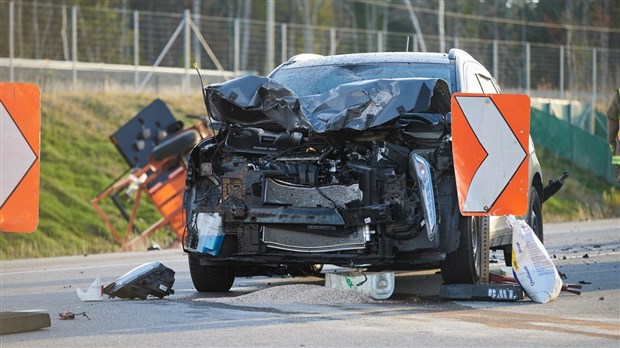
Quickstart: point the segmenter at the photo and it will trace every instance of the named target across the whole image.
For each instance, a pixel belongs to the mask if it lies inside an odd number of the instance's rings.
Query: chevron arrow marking
[[[491,96],[481,96],[455,95],[455,100],[460,110],[453,109],[453,114],[461,111],[466,123],[482,148],[480,158],[472,160],[466,159],[464,164],[473,168],[473,175],[466,190],[459,190],[459,201],[463,215],[495,215],[493,211],[498,209],[495,205],[499,198],[504,192],[519,169],[527,158],[528,153],[498,107]],[[457,159],[455,158],[455,168],[459,177]],[[506,95],[493,95],[494,98],[508,96]],[[499,208],[503,215],[507,209]],[[459,145],[455,139],[455,147]],[[459,135],[453,134],[454,139]],[[468,146],[477,146],[475,143]]]

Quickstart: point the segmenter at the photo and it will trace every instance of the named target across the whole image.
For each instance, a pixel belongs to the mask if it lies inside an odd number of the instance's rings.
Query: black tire
[[[198,257],[189,254],[188,257],[190,273],[194,286],[198,292],[226,292],[230,290],[235,278],[235,272],[234,267],[223,265],[201,265]]]
[[[184,132],[175,135],[171,138],[155,146],[148,158],[148,161],[152,163],[162,161],[169,157],[183,155],[193,148],[200,140],[200,138],[197,132],[193,130]]]
[[[477,284],[481,277],[482,262],[481,258],[482,254],[481,223],[482,221],[480,217],[468,217],[460,216],[459,225],[460,236],[459,245],[455,251],[450,253],[446,256],[446,260],[441,263],[441,272],[444,283],[453,284]]]
[[[542,211],[542,202],[539,195],[537,190],[531,186],[530,191],[528,206],[528,210],[526,215],[522,217],[528,224],[532,229],[540,241],[544,244],[543,222]],[[512,245],[508,245],[503,248],[504,253],[504,257],[506,266],[512,266]]]

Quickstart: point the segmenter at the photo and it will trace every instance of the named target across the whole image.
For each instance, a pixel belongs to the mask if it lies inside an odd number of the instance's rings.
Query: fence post
[[[336,53],[336,29],[332,27],[330,27],[330,46],[329,55],[335,55]]]
[[[200,45],[200,41],[196,34],[194,35],[193,44],[193,56],[194,60],[197,64],[198,68],[201,68],[202,56],[202,49]],[[201,28],[200,23],[201,25],[201,6],[202,0],[193,0],[193,21],[196,27],[199,29]]]
[[[417,52],[418,50],[418,35],[417,33],[413,35],[413,43],[412,50],[413,52]]]
[[[498,72],[499,74],[498,67],[498,42],[497,40],[493,40],[493,75],[497,81],[499,79]]]
[[[596,48],[592,48],[592,89],[591,104],[592,102],[591,110],[591,122],[590,126],[592,134],[595,134],[596,112],[595,107],[596,109],[597,93],[597,52]]]
[[[280,28],[281,26],[281,62],[283,62],[287,61],[287,40],[288,36],[287,35],[287,24],[285,23],[281,23]]]
[[[139,65],[139,15],[138,11],[133,11],[134,25],[134,80],[134,89],[137,94],[139,87],[139,73],[138,69]]]
[[[77,90],[77,71],[76,67],[77,63],[77,9],[78,9],[77,5],[73,5],[72,8],[72,75],[73,91],[76,92]]]
[[[14,68],[13,64],[14,54],[14,3],[12,0],[9,4],[9,81],[12,82],[14,81]]]
[[[240,19],[236,18],[235,20],[234,18],[234,28],[233,39],[234,43],[233,62],[233,69],[236,77],[237,76],[238,76],[240,68]]]
[[[531,65],[530,44],[529,42],[526,42],[525,52],[526,56],[525,63],[526,77],[525,81],[526,85],[525,93],[530,96],[531,77],[531,73],[530,69]]]
[[[560,60],[559,64],[560,68],[560,99],[564,99],[564,55],[565,57],[564,50],[564,45],[560,46]]]
[[[275,4],[274,0],[267,0],[267,59],[266,74],[274,69],[274,63],[275,59],[274,55],[275,51]]]
[[[445,32],[445,0],[439,0],[439,4],[438,18],[438,22],[439,40],[440,48],[439,52],[443,53],[446,51]]]
[[[183,86],[183,94],[188,96],[189,88],[189,71],[190,67],[191,47],[191,30],[190,26],[191,16],[190,12],[187,8],[184,12],[185,21],[184,36],[185,60],[184,69],[185,67],[185,73],[184,71],[185,76]]]
[[[377,51],[379,52],[383,52],[384,50],[384,42],[383,38],[384,36],[384,32],[382,31],[377,31]]]

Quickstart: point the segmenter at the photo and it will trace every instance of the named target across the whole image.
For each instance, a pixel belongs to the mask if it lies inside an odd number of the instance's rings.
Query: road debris
[[[538,238],[530,226],[524,220],[518,220],[512,216],[508,216],[507,220],[513,231],[512,246],[513,251],[512,266],[514,275],[525,292],[535,302],[542,303],[546,303],[556,298],[559,294],[562,288],[562,280],[554,264],[543,245]]]
[[[0,335],[19,333],[32,331],[46,328],[51,326],[50,314],[36,311],[18,311],[16,312],[0,312]],[[0,346],[4,346],[4,342],[0,338]]]
[[[62,320],[74,320],[75,318],[75,316],[77,316],[81,315],[85,317],[90,321],[91,320],[85,312],[77,313],[73,313],[66,310],[60,313],[59,314],[59,319]]]
[[[138,266],[125,274],[115,281],[104,288],[103,292],[111,297],[117,297],[129,299],[134,299],[136,298],[144,300],[150,295],[160,298],[174,293],[172,287],[175,281],[174,276],[175,272],[171,269],[160,263],[155,261]]]
[[[375,303],[378,302],[361,293],[353,291],[328,288],[320,285],[304,284],[292,284],[290,285],[279,285],[270,287],[236,297],[227,297],[203,298],[198,301],[203,301],[224,303],[234,305],[271,305],[294,304],[331,305],[356,304]],[[386,303],[384,300],[380,303]]]
[[[582,288],[581,285],[569,284],[563,284],[561,290],[562,291],[564,291],[572,293],[577,295],[581,295],[581,291],[576,289],[580,289]]]
[[[79,289],[81,288],[76,288],[77,294],[81,301],[103,301],[103,286],[100,280],[100,277],[98,276],[86,291]]]
[[[490,281],[497,283],[517,283],[516,279],[512,277],[499,275],[498,274],[490,273],[489,276]],[[575,284],[567,284],[563,283],[561,289],[561,291],[569,292],[578,295],[582,295],[580,290],[583,286]]]
[[[395,277],[394,272],[366,272],[352,271],[354,272],[330,273],[326,273],[325,283],[325,287],[342,290],[359,292],[376,300],[384,300],[389,298],[393,293],[395,286]]]

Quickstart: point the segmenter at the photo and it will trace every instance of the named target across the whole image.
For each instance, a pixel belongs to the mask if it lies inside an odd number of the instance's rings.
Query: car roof
[[[366,63],[387,63],[408,62],[425,63],[450,64],[449,54],[445,53],[409,52],[376,52],[372,53],[361,53],[347,54],[328,56],[323,56],[312,54],[302,54],[294,56],[282,65],[289,67],[305,67],[329,65],[363,64]]]

